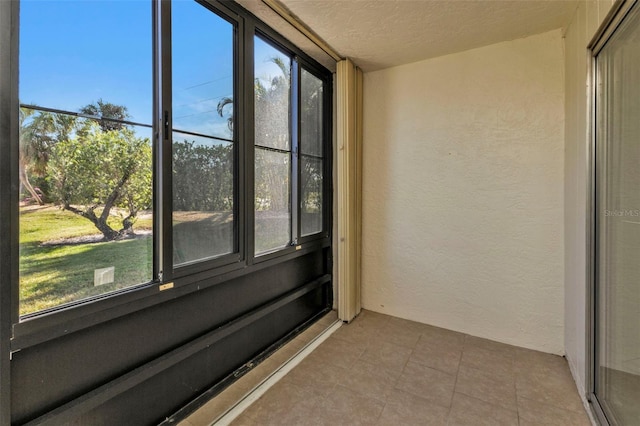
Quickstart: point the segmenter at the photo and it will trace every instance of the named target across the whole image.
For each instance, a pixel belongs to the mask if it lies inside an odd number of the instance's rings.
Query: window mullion
[[[160,281],[168,281],[173,278],[172,255],[172,219],[172,169],[171,106],[172,102],[171,81],[171,2],[157,2],[157,17],[155,22],[159,28],[155,32],[154,56],[156,60],[155,77],[155,115],[156,119],[154,123],[157,147],[156,151],[157,157],[155,163],[157,172],[155,176],[156,194],[156,209],[158,216],[156,221],[157,229],[155,261],[158,269],[157,276]]]
[[[291,225],[292,245],[297,245],[300,238],[300,196],[299,192],[300,184],[300,149],[299,149],[300,135],[300,64],[297,58],[294,58],[292,62],[291,95],[291,142],[292,140],[291,153],[292,158],[291,165]]]

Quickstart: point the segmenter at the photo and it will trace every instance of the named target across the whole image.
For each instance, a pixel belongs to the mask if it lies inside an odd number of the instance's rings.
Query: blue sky
[[[57,0],[22,0],[21,5],[20,38],[20,102],[74,111],[99,99],[116,104],[127,106],[132,121],[151,124],[153,83],[151,2],[144,0],[81,1]],[[173,111],[174,128],[224,137],[230,136],[225,119],[217,115],[216,108],[219,99],[233,94],[232,25],[195,2],[184,0],[174,2],[172,14],[173,33],[172,37]],[[280,72],[270,60],[277,52],[266,43],[256,42],[256,77],[266,79]]]
[[[150,124],[152,113],[151,4],[144,1],[118,1],[114,2],[94,1],[41,1],[27,0],[21,2],[20,39],[20,99],[22,103],[30,103],[74,111],[101,98],[106,101],[127,106],[132,120]]]

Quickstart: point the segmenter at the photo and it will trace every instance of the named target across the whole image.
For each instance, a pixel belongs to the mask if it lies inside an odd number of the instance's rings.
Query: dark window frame
[[[290,196],[291,210],[291,245],[263,253],[255,254],[253,249],[250,253],[252,263],[258,263],[276,258],[300,250],[309,244],[316,245],[326,239],[331,239],[332,209],[332,196],[333,192],[332,177],[333,140],[332,99],[333,95],[332,84],[332,74],[315,61],[293,46],[286,40],[269,28],[256,25],[254,35],[259,37],[264,41],[287,54],[291,59],[291,123],[290,127],[291,137],[291,192]],[[323,207],[322,230],[303,237],[301,229],[301,208],[300,204],[301,172],[301,166],[299,144],[301,131],[300,127],[301,90],[300,77],[302,68],[323,82],[323,121],[321,129],[323,136],[322,146],[323,150]]]
[[[168,201],[159,206],[163,213],[163,265],[162,282],[179,281],[183,278],[206,271],[217,270],[226,270],[231,264],[235,268],[243,268],[245,259],[245,203],[241,195],[246,185],[245,170],[246,164],[244,160],[246,143],[244,126],[235,124],[244,122],[246,114],[242,107],[244,100],[244,93],[248,91],[242,82],[244,71],[242,64],[245,51],[243,35],[244,22],[241,16],[218,2],[203,0],[194,0],[215,15],[233,25],[233,71],[233,102],[234,130],[233,134],[234,154],[233,193],[234,201],[233,211],[234,219],[233,242],[234,252],[210,258],[198,260],[181,265],[173,265],[172,203],[173,199],[172,162],[173,133],[181,129],[173,129],[172,82],[172,63],[170,57],[163,66],[161,83],[163,94],[161,109],[167,122],[161,130],[161,141],[165,155],[169,157],[163,165],[163,198]],[[169,47],[166,51],[172,54],[171,35],[171,2],[164,2],[162,15],[168,19],[170,27],[163,30],[163,36],[169,40]]]
[[[323,117],[321,129],[322,133],[322,147],[323,151],[321,157],[312,156],[315,158],[321,158],[323,162],[322,217],[322,229],[315,233],[303,236],[300,223],[298,227],[298,244],[304,244],[324,238],[330,237],[332,205],[331,198],[333,193],[332,180],[332,169],[331,160],[333,155],[332,136],[332,99],[333,95],[331,78],[313,63],[308,61],[303,58],[299,58],[298,63],[300,76],[303,69],[315,77],[322,81],[323,87],[322,111]],[[301,170],[301,160],[299,166],[298,175],[299,181],[298,185],[301,186],[302,171]],[[300,203],[298,201],[298,217],[301,217],[302,211]],[[301,102],[301,86],[298,88],[299,94],[299,102]],[[298,157],[304,156],[300,151]],[[299,104],[298,108],[302,108]]]
[[[266,44],[281,52],[289,58],[291,64],[290,71],[289,104],[289,121],[288,125],[289,137],[289,150],[268,147],[255,144],[255,121],[253,122],[252,127],[254,131],[251,147],[254,156],[254,160],[250,166],[255,169],[255,156],[256,148],[289,154],[289,197],[290,209],[289,213],[291,218],[289,226],[290,230],[290,239],[288,244],[279,248],[275,248],[259,253],[255,253],[255,176],[249,184],[254,192],[254,196],[251,203],[254,222],[252,230],[252,241],[254,245],[254,249],[250,254],[254,262],[258,262],[265,258],[277,257],[278,253],[285,252],[291,252],[290,248],[295,238],[293,227],[297,220],[293,208],[297,190],[294,179],[295,174],[294,169],[295,160],[294,150],[297,145],[297,140],[294,129],[297,129],[296,116],[297,112],[295,106],[295,93],[294,89],[296,86],[294,71],[296,67],[296,55],[289,49],[270,36],[259,29],[255,27],[252,39],[259,38]],[[255,82],[255,60],[251,71],[252,81]],[[253,107],[255,112],[255,94],[253,90],[251,93],[254,103]],[[255,50],[252,49],[253,58],[255,59]],[[255,119],[254,112],[251,117]]]
[[[17,220],[10,220],[12,238],[1,246],[9,254],[10,274],[2,270],[3,278],[12,275],[10,284],[11,298],[1,301],[0,311],[5,315],[8,309],[11,315],[12,331],[11,351],[16,351],[184,296],[258,270],[274,266],[317,250],[331,247],[332,201],[332,73],[239,5],[218,0],[196,0],[201,4],[227,20],[235,21],[235,62],[234,89],[235,93],[234,114],[237,123],[234,134],[237,145],[236,154],[237,167],[234,179],[238,189],[234,209],[238,209],[238,249],[233,258],[226,255],[172,270],[163,268],[163,264],[172,266],[171,207],[172,191],[170,175],[161,171],[171,170],[171,155],[166,155],[173,139],[164,137],[163,120],[168,93],[170,106],[170,87],[166,88],[166,78],[161,82],[163,64],[170,60],[170,49],[162,49],[163,44],[171,46],[171,39],[165,18],[170,15],[170,2],[153,2],[151,17],[153,23],[154,105],[154,280],[31,314],[19,318],[18,313],[19,281],[17,275],[19,259],[18,233],[19,225]],[[254,252],[254,164],[253,37],[257,34],[290,54],[299,69],[301,65],[324,81],[323,124],[324,139],[323,218],[324,231],[298,239],[298,245],[255,257]],[[9,191],[13,195],[7,206],[2,205],[3,217],[17,217],[18,204],[17,185]],[[167,291],[160,291],[160,285],[173,281],[174,287]],[[11,86],[17,89],[17,75],[10,75]],[[17,36],[12,36],[11,45],[17,51]],[[299,215],[300,205],[292,211],[292,215]],[[17,112],[17,97],[11,101]],[[9,149],[15,150],[10,141],[5,142]],[[17,174],[13,173],[12,182],[17,181]]]

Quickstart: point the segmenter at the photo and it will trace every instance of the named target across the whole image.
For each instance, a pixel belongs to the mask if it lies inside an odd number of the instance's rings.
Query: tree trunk
[[[23,185],[26,188],[33,198],[40,205],[45,205],[42,199],[37,193],[30,183],[28,179],[24,165],[21,161],[19,167],[19,179],[21,188],[20,189],[20,193]]]
[[[103,214],[101,217],[97,217],[94,212],[93,208],[88,209],[85,211],[76,208],[68,204],[64,205],[64,209],[70,211],[83,217],[91,221],[98,230],[103,234],[105,241],[111,241],[115,240],[120,239],[121,233],[117,231],[110,227],[106,221],[106,217]]]

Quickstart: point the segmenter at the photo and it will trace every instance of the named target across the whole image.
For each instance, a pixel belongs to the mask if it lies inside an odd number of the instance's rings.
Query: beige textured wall
[[[560,354],[564,352],[563,165],[564,109],[563,53],[560,29],[535,36],[365,74],[364,89],[363,232],[363,307],[368,309],[529,348]]]
[[[564,167],[565,193],[565,344],[566,356],[581,394],[585,394],[586,355],[587,242],[586,238],[588,178],[587,167],[589,139],[590,83],[588,76],[591,57],[587,47],[591,39],[611,8],[613,0],[593,1],[581,1],[565,34],[565,161]]]

